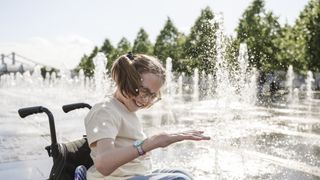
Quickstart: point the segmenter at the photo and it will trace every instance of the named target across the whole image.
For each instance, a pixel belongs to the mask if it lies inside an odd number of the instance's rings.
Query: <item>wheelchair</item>
[[[29,107],[18,109],[19,117],[24,118],[30,115],[40,113],[46,113],[48,117],[50,129],[51,144],[45,147],[48,153],[48,157],[52,157],[53,163],[48,180],[86,180],[86,170],[94,164],[90,156],[91,151],[88,144],[87,139],[85,135],[80,139],[65,143],[59,143],[57,142],[55,126],[54,117],[49,109],[45,107],[41,106],[35,106],[33,107]],[[91,105],[84,103],[77,103],[73,104],[64,105],[62,108],[65,113],[69,112],[76,109],[85,108],[91,109]]]

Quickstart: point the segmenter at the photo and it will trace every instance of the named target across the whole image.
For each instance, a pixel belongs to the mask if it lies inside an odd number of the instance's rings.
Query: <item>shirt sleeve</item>
[[[121,123],[121,118],[111,109],[107,107],[103,107],[102,105],[98,105],[98,107],[94,107],[89,113],[85,119],[85,127],[87,135],[87,137],[89,145],[101,139],[106,138],[110,138],[115,139],[119,131],[119,130]]]

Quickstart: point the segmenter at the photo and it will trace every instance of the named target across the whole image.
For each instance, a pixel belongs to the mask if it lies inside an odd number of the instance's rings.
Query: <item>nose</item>
[[[147,96],[141,99],[143,99],[143,102],[147,102],[145,103],[149,102],[150,98]]]

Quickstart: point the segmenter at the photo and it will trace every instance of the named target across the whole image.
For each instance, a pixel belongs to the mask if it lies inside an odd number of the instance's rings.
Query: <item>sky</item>
[[[224,16],[224,28],[226,34],[235,35],[234,30],[237,26],[240,18],[247,7],[251,4],[252,0],[138,0],[46,0],[0,0],[0,54],[8,55],[13,52],[43,64],[59,68],[71,69],[77,66],[81,57],[85,54],[90,54],[94,46],[102,47],[101,46],[107,37],[115,47],[122,37],[126,37],[132,44],[140,28],[144,28],[148,34],[150,39],[153,43],[163,27],[168,17],[170,17],[177,29],[183,33],[188,34],[196,19],[200,16],[201,10],[208,6],[216,13],[222,13]],[[288,23],[292,25],[304,7],[308,2],[308,0],[265,0],[265,8],[278,16],[281,24]]]

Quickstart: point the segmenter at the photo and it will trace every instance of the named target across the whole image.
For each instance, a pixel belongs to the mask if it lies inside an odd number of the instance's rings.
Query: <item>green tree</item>
[[[180,59],[182,52],[180,47],[179,49],[179,42],[180,34],[169,17],[168,18],[163,29],[161,30],[159,35],[157,36],[155,45],[154,46],[154,55],[157,56],[165,65],[165,59],[169,57],[173,59],[173,68],[174,72],[177,69],[178,65],[178,59]]]
[[[89,56],[85,55],[82,57],[78,66],[76,69],[78,72],[81,69],[83,69],[85,76],[90,77],[94,74],[94,67],[93,60],[92,60],[97,54],[99,50],[98,47],[95,47],[92,52]]]
[[[295,54],[296,60],[302,64],[304,70],[320,71],[320,0],[310,0],[303,10],[300,14],[298,18],[294,27],[294,33],[296,42],[296,46]]]
[[[184,53],[186,54],[186,58],[191,61],[187,61],[192,69],[198,66],[200,73],[203,69],[207,72],[212,72],[215,63],[216,53],[216,32],[219,24],[214,21],[214,15],[210,8],[207,7],[201,11],[200,17],[196,20],[195,24],[191,29],[189,36],[187,37],[184,49]]]
[[[274,41],[275,45],[281,50],[275,55],[277,56],[276,59],[278,59],[283,68],[285,69],[290,66],[288,65],[293,65],[294,68],[299,69],[303,69],[303,64],[296,59],[297,50],[299,51],[301,51],[296,48],[297,43],[293,29],[290,25],[286,24],[282,27],[279,35],[279,38]]]
[[[152,44],[149,39],[148,35],[144,29],[142,28],[141,28],[138,33],[136,39],[134,40],[134,44],[132,49],[133,53],[137,53],[152,54]]]
[[[108,61],[107,64],[107,68],[110,69],[115,58],[116,50],[109,39],[105,39],[105,40],[99,51],[104,53],[105,54]]]
[[[132,50],[131,44],[127,39],[123,37],[119,42],[117,45],[117,56],[119,56],[125,54],[126,54]]]
[[[230,36],[225,38],[225,53],[224,58],[227,62],[228,67],[230,70],[230,72],[236,72],[234,71],[238,68],[238,64],[239,48],[240,44],[239,43],[234,37]]]
[[[275,44],[276,39],[279,37],[280,28],[280,24],[278,22],[278,17],[274,16],[272,12],[266,12],[264,8],[264,0],[254,0],[250,6],[246,9],[241,18],[238,26],[236,30],[239,43],[246,43],[248,47],[249,63],[259,69],[266,71],[268,71],[281,68],[281,65],[278,60],[276,55],[279,51],[278,47]]]
[[[124,54],[126,54],[132,50],[130,42],[124,37],[118,42],[117,47],[114,51],[112,59],[109,59],[108,61],[108,65],[110,62],[110,66],[107,66],[110,68],[114,61],[120,56]]]
[[[182,72],[191,72],[191,69],[188,69],[188,64],[190,64],[191,63],[186,63],[189,61],[184,62],[186,59],[186,55],[184,53],[184,49],[186,42],[187,37],[183,33],[179,33],[178,36],[177,41],[177,45],[175,51],[177,53],[175,61],[175,67],[174,65],[173,70],[181,73]]]

